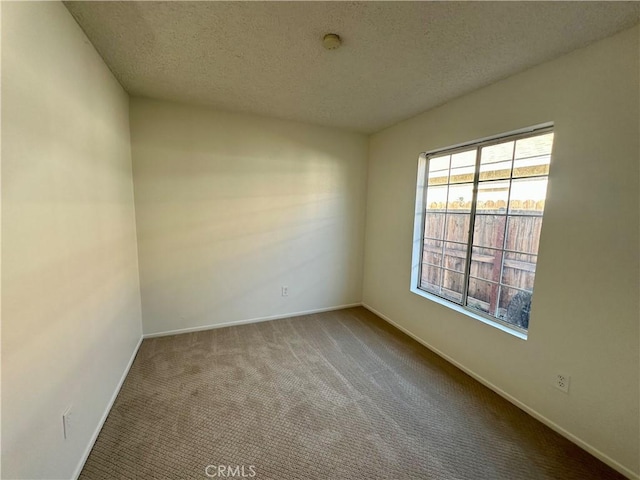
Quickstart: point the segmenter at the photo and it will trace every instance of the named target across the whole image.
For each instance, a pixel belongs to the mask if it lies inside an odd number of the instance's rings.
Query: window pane
[[[433,185],[444,184],[448,183],[449,170],[450,160],[450,155],[446,155],[444,156],[431,158],[429,162],[428,185]]]
[[[509,214],[534,215],[542,215],[544,207],[544,203],[546,195],[547,185],[547,177],[541,178],[525,179],[513,180],[512,182],[509,205]]]
[[[443,268],[436,267],[423,263],[422,265],[420,287],[421,288],[427,291],[439,295],[441,292],[442,276]]]
[[[534,281],[537,257],[536,255],[529,255],[511,252],[505,252],[504,257],[504,265],[501,282],[505,285],[515,287],[532,292],[533,290]]]
[[[452,155],[451,160],[451,166],[450,183],[465,183],[474,181],[474,177],[476,157],[476,149],[471,150],[458,153]]]
[[[446,208],[448,186],[439,186],[433,187],[431,186],[427,188],[426,205],[426,210],[440,210],[444,211]]]
[[[537,254],[539,246],[539,241],[542,223],[542,216],[509,216],[507,223],[507,230],[506,249],[520,252]]]
[[[424,236],[428,238],[443,239],[445,220],[445,213],[434,213],[428,212],[425,216],[424,232]]]
[[[443,275],[442,296],[461,304],[464,285],[464,275],[460,273],[444,270]]]
[[[504,215],[490,215],[478,214],[475,218],[475,223],[473,241],[473,245],[499,248],[503,248],[506,216]]]
[[[431,264],[439,267],[442,263],[442,249],[434,250],[436,249],[429,249],[425,248],[423,256],[423,262]]]
[[[473,247],[472,250],[470,275],[482,279],[497,282],[501,279],[502,256],[503,254],[502,250],[477,247]]]
[[[512,164],[511,160],[508,161],[491,163],[487,164],[481,164],[479,177],[480,181],[486,180],[505,179],[509,179],[511,175],[511,170]]]
[[[543,156],[523,159],[514,161],[513,177],[525,177],[541,175],[547,175],[549,171],[550,155]]]
[[[456,153],[451,156],[451,169],[470,166],[475,167],[476,159],[476,149],[475,148],[465,151]]]
[[[429,186],[434,185],[440,185],[447,184],[448,180],[448,170],[443,171],[430,173],[429,172],[428,182],[427,182]]]
[[[423,262],[424,262],[440,266],[442,263],[443,242],[435,240],[427,240],[427,238],[424,242],[423,251]]]
[[[516,142],[514,168],[513,177],[524,177],[538,175],[546,175],[549,171],[549,166],[553,140],[554,136],[552,132],[542,135],[521,139]]]
[[[515,151],[515,158],[518,159],[541,156],[546,155],[550,155],[551,153],[554,134],[552,132],[540,135],[517,140]]]
[[[447,213],[446,229],[445,234],[445,240],[450,241],[457,242],[466,244],[468,242],[468,238],[470,221],[470,214],[461,213]]]
[[[448,170],[450,165],[450,161],[451,155],[444,155],[444,156],[429,158],[429,173],[444,170]]]
[[[525,329],[528,329],[532,294],[528,292],[524,292],[510,288],[502,287],[501,290],[499,306],[497,316],[506,322]]]
[[[453,243],[447,242],[449,243],[445,243],[444,256],[444,267],[459,272],[463,273],[466,261],[467,244]]]
[[[478,310],[487,314],[491,314],[495,311],[495,307],[497,300],[499,288],[498,284],[470,277],[467,299],[467,306]]]
[[[493,182],[481,182],[478,186],[476,213],[506,213],[507,202],[509,197],[509,181],[497,181]]]
[[[452,185],[449,187],[449,191],[447,207],[449,211],[466,212],[470,212],[472,203],[473,193],[473,184],[461,184],[459,185]]]
[[[512,160],[513,156],[514,143],[512,140],[507,142],[501,143],[482,148],[481,155],[481,164],[487,164]]]

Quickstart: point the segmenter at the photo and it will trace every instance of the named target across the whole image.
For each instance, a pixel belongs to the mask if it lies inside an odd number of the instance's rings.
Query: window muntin
[[[420,260],[417,288],[462,306],[473,312],[504,324],[516,330],[526,332],[528,327],[535,275],[540,234],[546,194],[553,139],[553,131],[548,128],[529,133],[510,136],[461,148],[426,155]]]

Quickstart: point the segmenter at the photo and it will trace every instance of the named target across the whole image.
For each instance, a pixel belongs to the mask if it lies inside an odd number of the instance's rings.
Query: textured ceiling
[[[246,112],[351,129],[371,133],[463,94],[637,24],[640,12],[640,3],[634,2],[65,2],[67,6],[125,89],[132,95],[205,104],[224,110]],[[321,39],[326,32],[337,32],[345,42],[339,50],[323,50]]]

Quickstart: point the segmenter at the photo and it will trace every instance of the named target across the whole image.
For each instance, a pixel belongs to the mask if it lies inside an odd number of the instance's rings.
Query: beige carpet
[[[269,322],[145,340],[83,471],[80,479],[195,479],[220,478],[308,479],[610,479],[623,477],[363,308],[357,308]]]

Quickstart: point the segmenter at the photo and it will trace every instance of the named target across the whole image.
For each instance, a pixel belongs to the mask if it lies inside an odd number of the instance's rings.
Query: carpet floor
[[[326,479],[510,479],[616,479],[625,478],[362,307],[339,311],[144,340],[79,479],[182,479],[241,478],[297,480]]]

